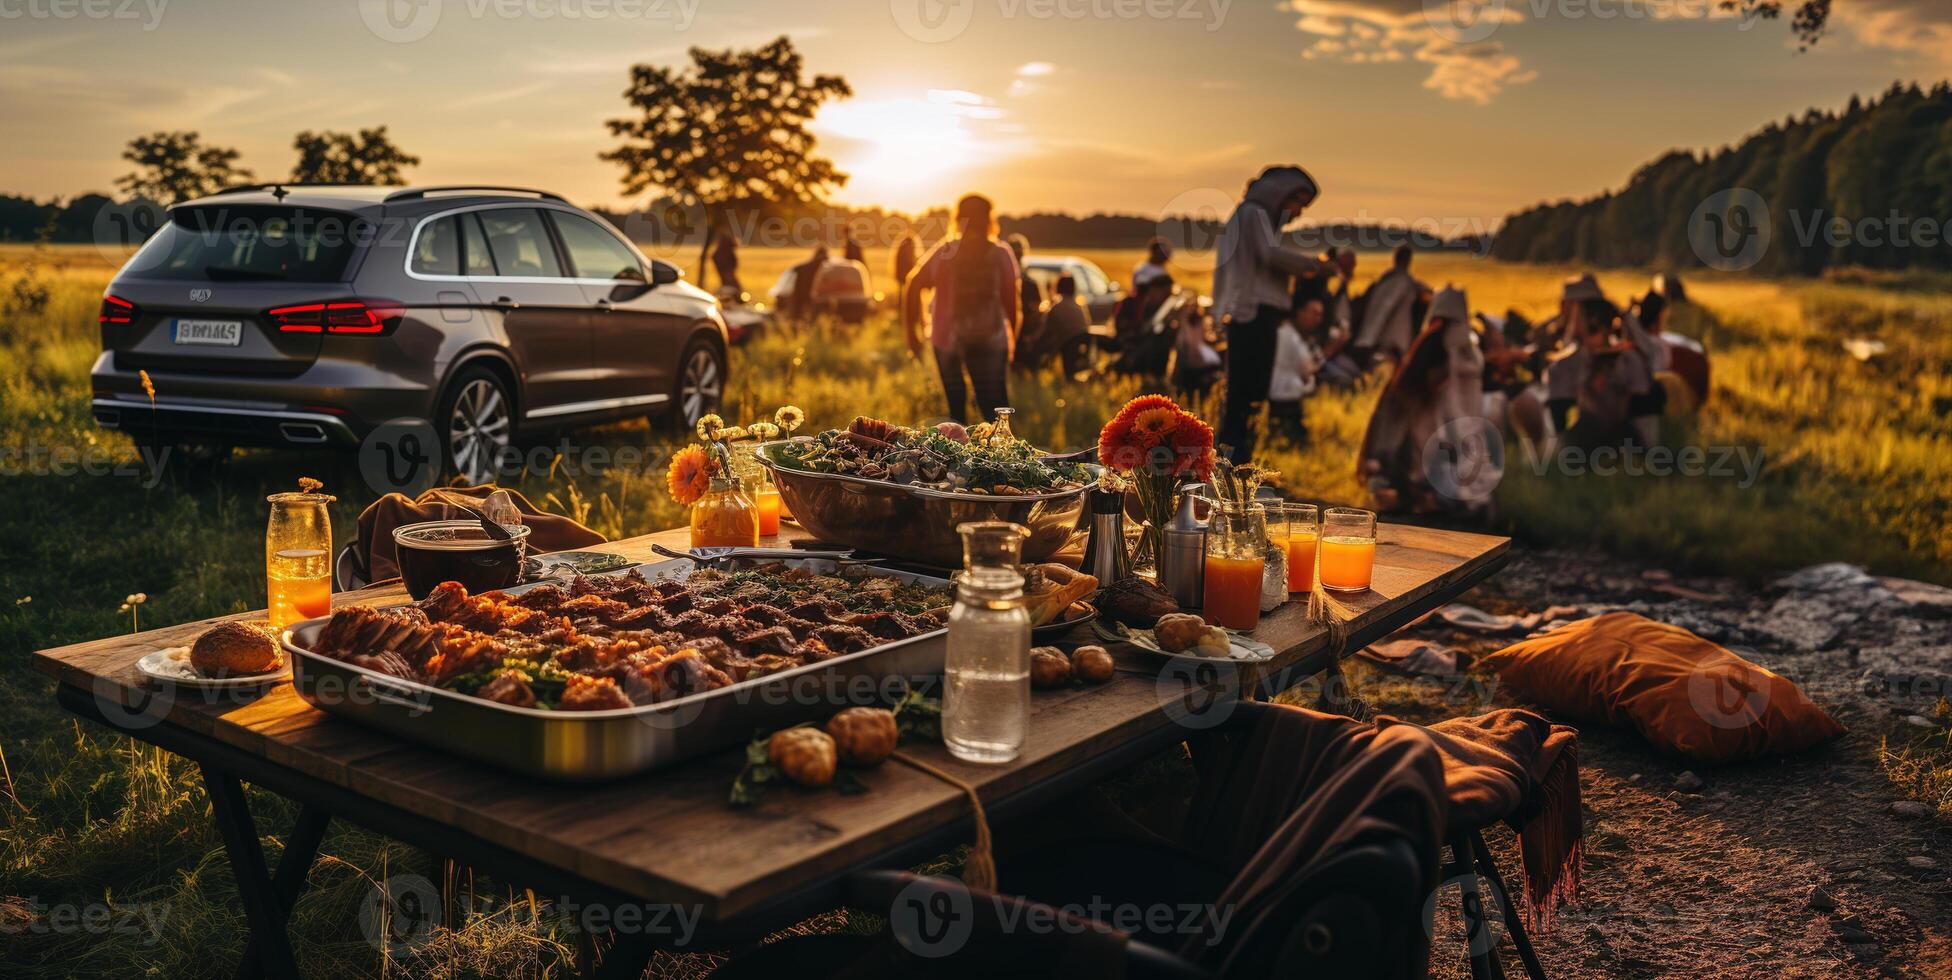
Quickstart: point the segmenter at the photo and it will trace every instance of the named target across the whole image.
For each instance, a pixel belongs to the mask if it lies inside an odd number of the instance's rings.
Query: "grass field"
[[[262,606],[263,495],[315,475],[341,498],[332,516],[341,541],[371,497],[351,459],[286,452],[244,452],[209,475],[171,467],[152,485],[123,438],[96,430],[89,416],[88,370],[97,353],[94,311],[115,259],[88,247],[0,246],[0,446],[14,451],[0,484],[0,748],[7,762],[0,828],[0,920],[12,976],[187,974],[238,955],[244,927],[202,790],[183,763],[78,725],[54,709],[48,684],[26,666],[34,648]],[[1714,356],[1715,394],[1693,431],[1671,433],[1672,441],[1761,452],[1760,478],[1543,476],[1515,466],[1499,490],[1500,528],[1531,541],[1597,547],[1681,567],[1759,577],[1825,559],[1861,562],[1881,572],[1952,583],[1952,296],[1938,280],[1857,278],[1795,283],[1699,275],[1675,327],[1704,339]],[[483,915],[407,964],[385,960],[358,932],[357,907],[388,869],[427,869],[421,856],[341,825],[293,922],[303,969],[338,974],[503,975],[541,963],[560,972],[575,938],[563,929]],[[770,336],[735,354],[727,417],[744,422],[787,402],[805,407],[816,430],[864,413],[907,422],[941,415],[932,368],[910,360],[885,315],[850,335]],[[517,481],[530,498],[579,516],[613,537],[679,524],[656,465],[629,472],[541,471]],[[1357,502],[1352,459],[1375,388],[1311,401],[1312,448],[1270,445],[1264,455],[1291,496]],[[1018,432],[1053,447],[1086,446],[1117,403],[1137,392],[1130,383],[1019,376],[1012,381]],[[1566,270],[1441,257],[1418,260],[1422,278],[1466,286],[1476,309],[1547,314]],[[127,934],[53,929],[33,904],[162,913]],[[636,422],[568,435],[573,447],[670,448],[674,436]],[[799,252],[747,250],[743,272],[748,288],[765,288]],[[89,456],[124,473],[53,473],[27,460]],[[282,834],[294,814],[274,798],[252,794],[269,831]],[[1887,353],[1864,364],[1843,352],[1845,338],[1882,340]],[[1643,271],[1601,275],[1616,299],[1646,287]],[[1087,253],[1115,277],[1127,277],[1136,253]],[[1204,290],[1210,274],[1189,260],[1178,278]],[[870,252],[870,268],[885,277],[886,253]],[[126,595],[148,595],[133,613],[120,609]],[[1379,258],[1365,257],[1364,279],[1378,272]]]

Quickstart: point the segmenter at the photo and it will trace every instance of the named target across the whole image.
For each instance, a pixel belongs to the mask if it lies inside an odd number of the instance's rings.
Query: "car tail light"
[[[100,308],[99,323],[103,325],[120,325],[133,323],[139,312],[138,308],[131,302],[116,296],[109,294],[104,296]]]
[[[405,310],[397,304],[375,301],[354,300],[301,304],[271,309],[265,314],[281,333],[383,334],[396,325]]]

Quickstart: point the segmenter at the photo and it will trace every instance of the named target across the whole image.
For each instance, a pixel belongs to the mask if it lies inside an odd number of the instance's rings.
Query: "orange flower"
[[[681,450],[674,456],[667,475],[667,488],[672,498],[682,505],[688,506],[697,501],[708,489],[715,467],[710,457],[702,446],[690,445]]]
[[[1212,467],[1212,429],[1163,395],[1146,395],[1129,401],[1101,431],[1099,450],[1100,462],[1107,467],[1124,472],[1135,472],[1143,468],[1159,475],[1182,475],[1192,473],[1204,479]]]

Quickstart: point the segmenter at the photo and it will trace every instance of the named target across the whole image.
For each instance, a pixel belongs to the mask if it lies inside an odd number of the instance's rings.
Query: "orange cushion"
[[[1627,612],[1616,612],[1576,622],[1544,635],[1520,641],[1483,659],[1516,695],[1564,719],[1631,726],[1653,745],[1701,762],[1729,762],[1803,750],[1844,733],[1846,729],[1808,699],[1794,683],[1684,629]]]

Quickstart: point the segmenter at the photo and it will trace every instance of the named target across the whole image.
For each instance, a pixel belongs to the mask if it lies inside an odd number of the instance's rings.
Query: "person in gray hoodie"
[[[1214,276],[1214,314],[1222,320],[1228,344],[1225,407],[1217,441],[1236,465],[1251,460],[1255,444],[1254,417],[1266,399],[1274,361],[1278,326],[1289,314],[1293,276],[1326,271],[1319,259],[1279,242],[1280,230],[1295,219],[1319,194],[1318,184],[1303,169],[1293,166],[1273,166],[1251,181],[1221,235]]]

